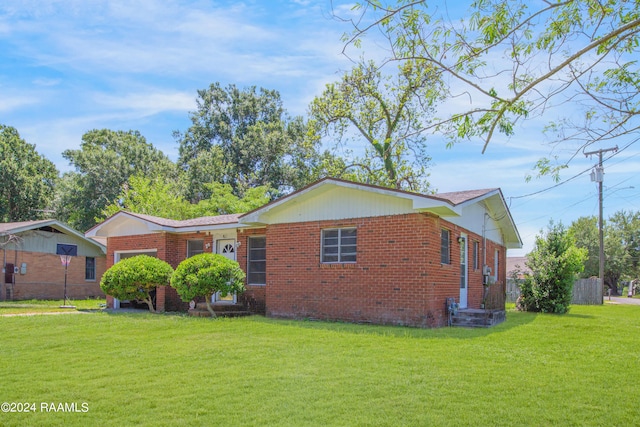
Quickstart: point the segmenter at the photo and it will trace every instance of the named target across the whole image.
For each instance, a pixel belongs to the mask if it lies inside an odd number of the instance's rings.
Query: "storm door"
[[[468,254],[467,239],[466,235],[461,235],[459,239],[460,245],[460,289],[459,308],[467,308],[468,302]]]
[[[217,240],[216,247],[216,253],[222,255],[231,260],[236,261],[236,243],[235,239],[221,239]],[[219,293],[217,293],[212,296],[213,302],[222,302],[231,303],[235,304],[237,301],[237,297],[235,293],[223,296]]]

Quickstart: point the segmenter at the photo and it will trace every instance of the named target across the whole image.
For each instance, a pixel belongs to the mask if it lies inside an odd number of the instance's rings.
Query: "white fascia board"
[[[488,208],[502,217],[498,222],[503,230],[510,230],[510,236],[505,236],[508,240],[504,246],[508,249],[518,249],[523,247],[522,239],[508,207],[500,190],[496,189],[495,191],[488,193],[480,199],[476,199],[475,201],[484,200]],[[498,213],[499,209],[503,211],[502,213]]]
[[[211,231],[226,230],[230,230],[243,228],[248,228],[251,226],[246,224],[232,223],[234,224],[223,224],[203,226],[195,226],[183,227],[171,228],[171,230],[161,230],[164,231],[168,231],[174,233],[190,233]]]
[[[85,234],[86,237],[107,237],[109,228],[113,225],[117,225],[125,221],[133,221],[144,225],[148,231],[155,232],[160,232],[165,231],[169,232],[173,230],[173,227],[160,225],[143,219],[124,211],[120,211],[100,224],[89,230]],[[100,234],[100,232],[106,230],[107,234]]]
[[[414,210],[422,212],[431,212],[436,214],[439,216],[462,216],[462,210],[461,206],[455,206],[440,200],[423,197],[412,197]]]

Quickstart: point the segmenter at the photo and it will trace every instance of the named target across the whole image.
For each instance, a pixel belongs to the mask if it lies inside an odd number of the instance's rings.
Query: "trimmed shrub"
[[[147,303],[150,311],[155,312],[151,292],[158,286],[169,285],[173,271],[172,267],[167,263],[157,258],[144,255],[139,255],[133,257],[124,259],[115,264],[106,271],[102,277],[100,284],[101,289],[107,294],[119,299],[134,300],[140,300]]]
[[[546,235],[536,237],[535,248],[527,257],[527,266],[531,269],[531,274],[526,274],[524,280],[520,285],[521,295],[518,302],[518,306],[525,311],[530,311],[562,314],[567,312],[571,303],[573,284],[578,274],[582,271],[587,254],[586,249],[576,247],[572,239],[562,225],[550,223]]]
[[[186,259],[179,264],[171,280],[171,286],[175,288],[182,301],[188,302],[198,297],[205,297],[207,307],[212,316],[216,317],[210,304],[213,293],[219,292],[224,296],[234,292],[243,292],[245,275],[238,263],[219,254],[203,253]]]

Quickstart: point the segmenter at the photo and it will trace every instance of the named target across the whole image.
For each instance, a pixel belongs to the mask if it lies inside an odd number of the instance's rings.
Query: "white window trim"
[[[341,227],[337,228],[327,228],[321,230],[321,242],[320,253],[321,263],[326,264],[356,264],[357,262],[358,243],[357,240],[357,227]],[[342,253],[342,247],[341,243],[342,235],[342,230],[356,230],[356,236],[355,253],[356,261],[341,261]],[[325,238],[324,236],[326,231],[338,231],[338,261],[324,261],[324,242]]]

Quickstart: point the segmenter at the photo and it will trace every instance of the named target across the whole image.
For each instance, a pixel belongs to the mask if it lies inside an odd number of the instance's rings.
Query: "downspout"
[[[483,245],[483,264],[482,268],[483,282],[483,287],[482,308],[486,310],[486,300],[488,295],[489,287],[489,279],[485,275],[487,264],[487,256],[486,225],[486,221],[489,214],[485,211],[483,218],[483,227],[482,231]]]

